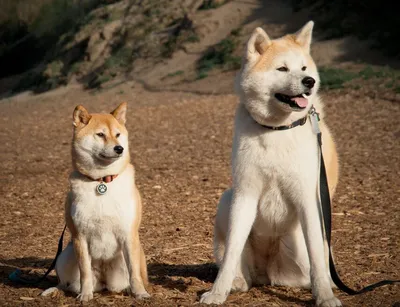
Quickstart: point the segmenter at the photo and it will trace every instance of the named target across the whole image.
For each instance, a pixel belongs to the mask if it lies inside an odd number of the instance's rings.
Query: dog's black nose
[[[315,79],[311,77],[308,76],[303,79],[302,80],[303,85],[310,89],[314,87],[315,81]]]
[[[114,147],[114,151],[118,154],[122,154],[124,149],[122,146],[118,145]]]

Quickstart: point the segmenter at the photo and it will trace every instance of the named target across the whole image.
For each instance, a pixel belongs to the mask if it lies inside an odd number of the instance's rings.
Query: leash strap
[[[359,290],[354,290],[345,285],[340,278],[336,270],[331,251],[331,224],[332,220],[331,215],[331,202],[329,192],[326,170],[322,150],[322,135],[318,128],[317,138],[319,146],[320,156],[320,164],[321,162],[320,171],[320,197],[322,209],[325,228],[326,237],[328,245],[329,251],[329,265],[331,277],[333,281],[339,289],[350,295],[355,295],[365,293],[382,286],[387,285],[395,284],[400,282],[400,280],[383,280],[379,282],[369,285]]]
[[[31,280],[23,278],[21,275],[21,270],[19,269],[16,270],[9,275],[9,279],[14,282],[17,282],[25,284],[38,284],[44,280],[55,267],[56,263],[57,260],[62,251],[63,247],[63,240],[66,228],[66,224],[59,239],[57,252],[55,257],[50,266],[46,272],[43,276],[35,280]]]

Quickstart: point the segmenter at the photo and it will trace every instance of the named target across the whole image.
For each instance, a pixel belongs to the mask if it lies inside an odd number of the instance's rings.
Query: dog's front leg
[[[201,303],[212,304],[222,304],[226,299],[231,289],[236,272],[237,267],[247,239],[256,216],[258,200],[250,193],[244,194],[241,190],[241,193],[234,193],[232,205],[229,218],[229,226],[228,230],[226,248],[221,266],[214,284],[212,290],[203,294],[200,300]]]
[[[73,238],[73,244],[79,268],[80,274],[80,282],[81,290],[78,296],[79,300],[85,302],[91,300],[93,297],[93,278],[91,264],[91,259],[88,250],[88,246],[86,238],[79,236]]]
[[[127,265],[129,274],[130,290],[132,294],[134,294],[137,299],[141,299],[150,297],[150,296],[145,289],[143,281],[140,273],[141,257],[141,247],[139,237],[137,233],[131,238],[127,239],[124,243],[123,251],[125,260]]]
[[[333,307],[342,306],[340,301],[334,296],[331,286],[330,279],[326,265],[324,251],[324,245],[322,231],[322,223],[318,207],[318,200],[310,195],[309,199],[304,201],[300,211],[300,217],[301,225],[304,235],[309,257],[310,265],[310,273],[312,290],[317,306],[326,307]]]

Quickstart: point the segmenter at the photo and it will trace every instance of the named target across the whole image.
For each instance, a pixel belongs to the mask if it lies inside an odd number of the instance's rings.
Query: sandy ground
[[[79,304],[75,297],[67,293],[45,298],[38,296],[44,288],[57,284],[54,274],[38,286],[28,287],[11,283],[6,276],[18,267],[32,274],[43,274],[54,256],[58,238],[64,225],[63,216],[63,204],[68,185],[67,177],[71,169],[70,145],[72,133],[72,111],[77,104],[82,104],[93,112],[108,112],[123,100],[129,102],[128,118],[131,152],[137,171],[137,183],[144,199],[144,217],[140,232],[146,255],[149,270],[151,299],[141,302],[127,296],[106,293],[96,294],[90,306],[183,306],[198,304],[199,295],[210,288],[217,272],[212,255],[213,224],[218,200],[222,192],[231,184],[230,165],[233,119],[237,98],[232,95],[207,96],[176,92],[148,92],[136,84],[126,83],[107,91],[90,93],[73,87],[61,89],[38,96],[26,94],[0,101],[0,141],[2,145],[1,161],[0,244],[0,306],[74,306]],[[354,90],[337,90],[323,93],[328,121],[337,140],[341,163],[341,179],[333,205],[333,242],[338,270],[343,279],[351,286],[356,288],[381,279],[400,278],[400,239],[398,230],[400,225],[400,189],[399,172],[400,156],[399,103],[377,98],[372,99]],[[312,306],[313,301],[309,290],[264,286],[251,289],[248,293],[231,294],[225,306]],[[336,291],[345,306],[393,306],[400,303],[400,286],[387,286],[370,293],[352,297]]]

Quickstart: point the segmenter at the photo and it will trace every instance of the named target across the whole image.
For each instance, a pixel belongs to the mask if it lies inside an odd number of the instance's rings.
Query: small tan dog
[[[93,298],[93,293],[105,289],[113,292],[130,291],[139,299],[149,297],[144,287],[147,283],[147,271],[145,257],[139,238],[139,228],[141,220],[142,205],[140,195],[135,183],[135,172],[130,160],[128,145],[128,133],[125,126],[127,105],[123,102],[110,114],[89,114],[85,108],[81,106],[76,107],[73,114],[74,131],[72,149],[73,165],[74,169],[70,177],[70,190],[67,197],[65,208],[65,215],[66,223],[73,239],[61,254],[56,263],[56,270],[59,281],[59,286],[44,291],[42,295],[48,295],[57,289],[61,289],[77,293],[81,301],[88,301]]]

